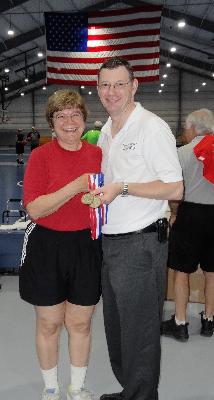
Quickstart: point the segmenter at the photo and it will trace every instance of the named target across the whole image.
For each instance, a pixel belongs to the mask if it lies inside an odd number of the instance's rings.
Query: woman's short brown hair
[[[73,108],[77,108],[78,109],[82,112],[84,121],[86,121],[88,112],[85,104],[84,100],[81,95],[77,92],[66,89],[64,90],[59,90],[55,92],[49,97],[46,108],[46,117],[47,121],[52,128],[54,126],[53,125],[52,121],[54,112],[61,111],[65,109]]]

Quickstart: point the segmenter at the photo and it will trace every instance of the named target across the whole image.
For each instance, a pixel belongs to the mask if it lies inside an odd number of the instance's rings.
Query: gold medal
[[[91,193],[87,193],[83,195],[81,199],[81,202],[84,204],[89,205],[93,202],[94,198],[94,197]]]
[[[101,204],[101,200],[98,196],[94,196],[93,200],[90,205],[90,207],[94,208],[98,208]]]

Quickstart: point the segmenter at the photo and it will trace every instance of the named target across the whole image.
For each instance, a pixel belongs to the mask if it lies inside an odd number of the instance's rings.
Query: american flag
[[[157,6],[141,6],[143,7],[121,9],[104,11],[99,11],[91,13],[45,13],[46,36],[47,48],[47,82],[59,84],[97,85],[97,73],[102,63],[107,59],[114,56],[121,56],[129,60],[135,71],[135,76],[141,82],[147,82],[159,79],[159,59],[161,7]]]

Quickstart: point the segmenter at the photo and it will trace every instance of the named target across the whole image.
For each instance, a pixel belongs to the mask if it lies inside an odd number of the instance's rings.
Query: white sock
[[[185,325],[186,321],[184,320],[182,321],[177,319],[175,315],[175,319],[176,325]]]
[[[41,369],[42,374],[45,385],[45,388],[48,389],[54,388],[59,389],[58,379],[57,368],[57,364],[54,368],[46,370],[43,370]]]
[[[209,321],[213,321],[213,317],[208,317],[204,314],[206,313],[203,314],[203,319],[207,320],[206,319]]]
[[[72,390],[81,390],[84,386],[85,379],[87,370],[87,366],[83,367],[77,367],[71,364],[71,384]]]

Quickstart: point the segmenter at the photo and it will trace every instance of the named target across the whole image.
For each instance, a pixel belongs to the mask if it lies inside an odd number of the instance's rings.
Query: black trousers
[[[158,388],[160,369],[160,327],[165,290],[167,251],[168,243],[159,243],[157,239],[157,233],[140,233],[142,234],[113,238],[103,237],[103,262],[102,279],[104,319],[108,348],[111,364],[114,374],[124,390],[125,400],[158,400]]]

